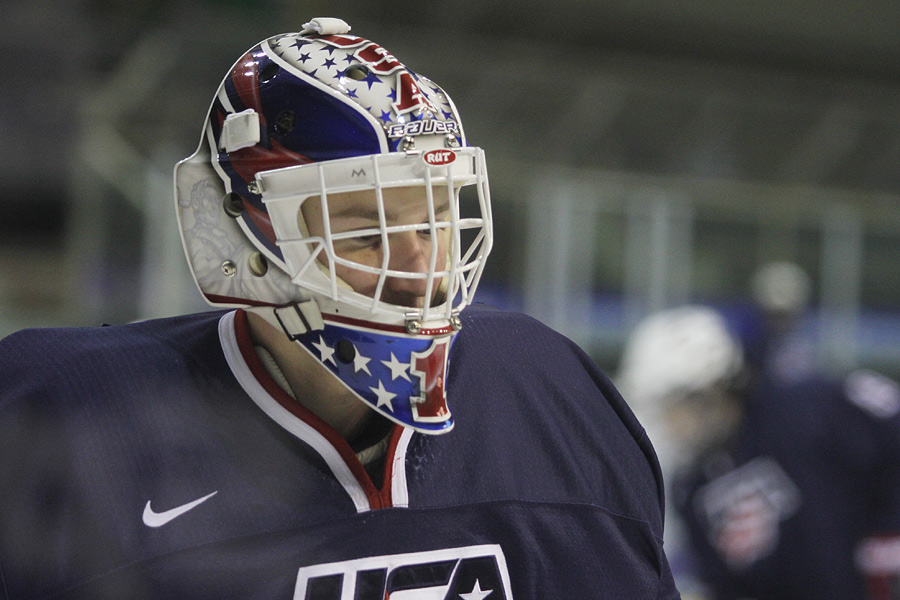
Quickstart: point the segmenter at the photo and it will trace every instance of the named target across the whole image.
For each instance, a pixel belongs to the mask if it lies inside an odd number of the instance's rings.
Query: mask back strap
[[[302,335],[308,332],[324,329],[324,323],[317,303],[313,299],[280,307],[254,307],[246,309],[261,317],[269,324],[284,331],[288,338],[295,342]]]

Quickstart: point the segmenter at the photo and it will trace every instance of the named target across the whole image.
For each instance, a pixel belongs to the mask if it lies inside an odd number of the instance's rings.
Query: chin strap
[[[261,317],[269,324],[284,331],[288,338],[296,342],[299,337],[311,331],[323,330],[325,325],[318,305],[314,299],[302,302],[296,303],[281,307],[254,307],[246,309]]]

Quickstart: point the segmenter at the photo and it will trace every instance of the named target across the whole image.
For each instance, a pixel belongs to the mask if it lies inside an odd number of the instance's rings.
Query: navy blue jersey
[[[347,442],[281,390],[261,364],[250,342],[245,312],[216,312],[103,328],[27,330],[9,337],[0,344],[0,586],[5,600],[116,598],[364,600],[405,599],[646,599],[678,598],[662,547],[662,487],[655,457],[646,436],[609,381],[573,343],[524,316],[471,306],[451,354],[447,387],[457,427],[445,436],[425,436],[397,426],[392,432],[381,487],[375,485]]]
[[[871,598],[896,598],[900,588],[889,589],[900,576],[900,395],[895,383],[873,373],[858,372],[843,382],[816,377],[793,381],[764,378],[757,381],[748,397],[745,421],[734,442],[699,462],[696,472],[674,485],[673,499],[690,530],[702,579],[710,583],[716,599],[754,598],[760,600],[841,600]]]

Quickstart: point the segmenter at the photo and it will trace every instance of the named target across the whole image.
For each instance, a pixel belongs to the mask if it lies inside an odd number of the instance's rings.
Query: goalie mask
[[[252,48],[232,67],[213,100],[198,150],[175,168],[175,192],[182,239],[193,276],[206,300],[216,306],[246,307],[264,318],[308,351],[361,400],[388,419],[429,434],[447,432],[454,424],[446,402],[445,380],[451,341],[462,324],[458,314],[471,300],[492,243],[489,196],[483,152],[467,145],[456,107],[440,87],[411,71],[377,44],[349,34],[349,26],[337,19],[314,19],[300,32],[271,37]]]

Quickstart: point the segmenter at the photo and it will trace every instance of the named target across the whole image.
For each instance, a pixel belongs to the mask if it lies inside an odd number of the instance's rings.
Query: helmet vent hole
[[[243,199],[236,192],[230,192],[224,195],[223,206],[225,211],[230,217],[235,218],[239,217],[243,211]]]
[[[268,260],[259,252],[253,252],[248,259],[248,266],[252,274],[258,277],[264,276],[268,270]]]
[[[260,81],[265,82],[270,80],[276,76],[280,70],[280,66],[274,62],[270,62],[263,67],[259,75]]]
[[[369,73],[368,68],[362,65],[352,65],[345,71],[345,75],[351,79],[358,81],[364,80]]]
[[[352,343],[346,339],[341,339],[336,346],[336,354],[338,359],[343,363],[347,364],[353,361],[356,355],[356,350]]]
[[[285,134],[289,133],[294,129],[296,122],[296,117],[294,111],[290,110],[284,111],[278,116],[275,127],[276,131],[281,134]]]

